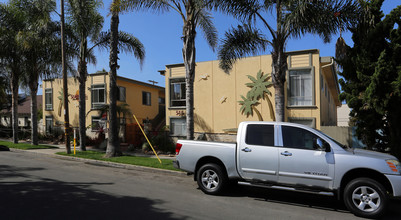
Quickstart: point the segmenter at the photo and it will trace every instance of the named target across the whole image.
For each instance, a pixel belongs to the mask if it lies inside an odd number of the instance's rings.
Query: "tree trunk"
[[[37,103],[37,98],[38,82],[38,78],[32,79],[35,77],[31,77],[29,84],[31,96],[31,107],[30,105],[31,111],[31,145],[38,145],[38,128]]]
[[[194,19],[189,19],[184,22],[183,31],[183,58],[186,71],[186,136],[188,140],[194,140],[194,88],[195,66],[195,58],[196,54],[195,43],[196,32],[195,28],[196,28]],[[187,3],[186,8],[187,18],[193,18],[195,12],[193,6],[190,5],[190,3]]]
[[[21,73],[13,71],[11,75],[11,81],[12,101],[12,121],[13,139],[13,143],[18,143],[18,99],[19,79],[19,74]]]
[[[80,150],[82,151],[86,151],[86,144],[85,146],[86,138],[86,97],[85,93],[86,81],[86,75],[87,71],[86,67],[86,63],[84,60],[80,60],[78,65],[79,79],[79,130],[80,146]]]
[[[272,80],[275,90],[275,105],[276,113],[275,117],[277,122],[285,122],[285,99],[284,86],[286,78],[287,64],[287,58],[284,51],[284,46],[283,42],[286,41],[278,39],[273,41],[272,64]]]
[[[105,157],[107,158],[121,155],[121,152],[119,147],[118,126],[117,119],[118,121],[117,114],[117,104],[116,106],[117,98],[117,80],[118,58],[118,33],[119,17],[117,12],[113,12],[111,19],[111,26],[110,31],[111,29],[110,48],[110,59],[109,63],[110,69],[110,76],[109,101],[110,99],[109,108],[109,131],[108,129],[109,134],[107,148]]]

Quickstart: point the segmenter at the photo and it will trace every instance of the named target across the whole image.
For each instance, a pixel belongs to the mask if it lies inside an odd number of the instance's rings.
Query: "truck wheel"
[[[197,182],[200,188],[204,193],[214,195],[220,194],[223,190],[228,181],[228,179],[220,166],[216,164],[206,164],[201,167],[197,173]]]
[[[344,190],[344,202],[346,206],[351,212],[357,216],[368,218],[377,218],[384,214],[385,209],[387,205],[388,200],[385,188],[381,184],[376,181],[372,179],[366,178],[358,178],[349,182],[346,186]]]

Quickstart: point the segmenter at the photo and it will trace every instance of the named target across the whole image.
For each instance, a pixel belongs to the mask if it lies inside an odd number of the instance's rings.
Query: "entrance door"
[[[261,181],[276,182],[278,178],[277,174],[278,168],[278,149],[275,145],[275,129],[274,125],[258,124],[248,124],[246,132],[246,137],[239,143],[238,164],[238,170],[243,178],[249,180]]]

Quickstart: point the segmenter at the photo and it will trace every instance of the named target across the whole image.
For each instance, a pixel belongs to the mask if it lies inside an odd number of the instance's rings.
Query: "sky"
[[[177,11],[170,11],[162,14],[150,12],[127,12],[120,15],[120,23],[119,30],[130,33],[140,40],[143,44],[145,48],[145,59],[141,68],[138,61],[130,54],[121,53],[119,56],[119,66],[118,75],[128,78],[149,83],[149,80],[157,81],[159,86],[165,87],[165,78],[157,71],[165,69],[165,65],[183,63],[182,52],[182,48],[183,44],[181,39],[183,22]],[[330,43],[325,44],[321,38],[316,35],[307,34],[298,39],[290,39],[286,47],[286,51],[292,51],[312,49],[320,49],[320,56],[334,56],[335,52],[335,44],[339,35],[334,35]],[[208,46],[201,30],[198,29],[196,41],[196,62],[217,60],[217,51],[214,51]],[[225,31],[238,24],[237,20],[229,16],[219,13],[213,13],[214,23],[218,31],[219,39],[223,38]],[[109,51],[105,50],[95,50],[95,54],[97,58],[97,64],[88,64],[88,73],[93,73],[100,70],[109,70]],[[103,31],[107,31],[110,27],[110,21],[111,17],[108,12],[112,0],[103,0],[103,7],[99,11],[104,17],[104,22]],[[382,9],[385,15],[389,12],[400,4],[400,0],[386,0],[383,5]],[[353,45],[350,32],[343,32],[342,35],[348,45]],[[270,54],[272,48],[270,48],[262,54]],[[60,12],[59,1],[57,0],[57,10]],[[274,23],[274,19],[269,19],[269,23]],[[0,2],[7,2],[7,0],[0,0]],[[260,30],[265,31],[265,29]]]

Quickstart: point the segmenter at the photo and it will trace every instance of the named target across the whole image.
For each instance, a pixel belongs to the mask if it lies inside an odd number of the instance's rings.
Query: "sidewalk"
[[[56,148],[42,149],[34,149],[26,150],[26,151],[44,154],[51,155],[55,154],[59,152],[66,152],[65,145],[57,144],[59,145],[51,144],[40,144],[54,147]],[[137,153],[126,151],[125,151],[121,153],[124,153],[122,154],[127,155],[140,157],[144,157],[157,158],[153,153],[150,155],[141,153]],[[175,159],[175,155],[158,155],[160,159],[168,159],[173,160]],[[102,150],[96,149],[94,149],[90,147],[86,147],[88,151],[94,150],[92,151],[100,151]],[[76,152],[80,151],[79,146],[76,146]],[[74,146],[71,146],[71,151],[73,154],[74,150]],[[11,141],[4,139],[0,139],[0,141]],[[27,143],[29,142],[21,141],[18,143]]]
[[[44,144],[46,145],[56,147],[49,149],[37,149],[25,150],[13,148],[10,148],[11,151],[15,151],[31,153],[43,155],[64,160],[79,161],[83,162],[87,164],[95,165],[100,166],[107,166],[116,168],[120,168],[145,172],[161,173],[164,174],[179,176],[186,176],[185,172],[162,169],[149,167],[134,165],[118,163],[113,162],[96,160],[76,157],[59,155],[55,153],[62,152],[66,152],[65,145]],[[151,155],[141,154],[137,153],[123,152],[123,154],[128,155],[142,157],[147,157],[156,158],[156,155]],[[176,156],[168,156],[164,155],[158,157],[161,159],[167,159],[174,160]],[[74,150],[74,146],[70,147],[73,155]],[[80,151],[77,146],[76,151]],[[2,139],[5,141],[10,141],[6,140]],[[92,150],[91,148],[87,150]]]

